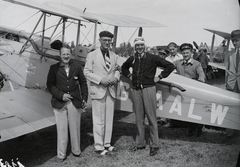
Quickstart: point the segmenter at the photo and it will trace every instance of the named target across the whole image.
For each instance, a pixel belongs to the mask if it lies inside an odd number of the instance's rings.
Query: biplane
[[[50,103],[51,95],[46,89],[46,80],[49,66],[59,61],[57,46],[59,42],[65,42],[65,37],[66,25],[68,21],[77,23],[76,47],[74,47],[74,59],[82,65],[84,65],[87,54],[91,49],[79,45],[80,28],[83,22],[91,23],[95,25],[93,47],[97,40],[97,25],[102,23],[114,26],[114,31],[113,50],[116,45],[117,33],[119,27],[134,27],[139,28],[139,35],[141,35],[142,27],[160,27],[165,26],[160,23],[145,19],[135,17],[114,15],[88,13],[72,6],[56,3],[47,3],[41,4],[28,0],[3,0],[14,4],[32,8],[41,11],[41,15],[34,28],[31,34],[26,32],[4,27],[0,27],[0,50],[2,54],[0,58],[0,64],[1,68],[11,81],[13,81],[24,87],[24,89],[0,93],[0,142],[8,140],[54,125],[55,121]],[[240,104],[240,98],[238,94],[183,77],[172,73],[169,77],[157,83],[157,95],[158,103],[156,112],[158,116],[216,126],[240,130],[240,116],[239,112]],[[131,89],[131,82],[126,78],[122,76],[117,89],[116,110],[120,110],[132,112]],[[48,29],[44,26],[48,15],[59,17],[59,21],[50,37],[46,37],[45,31]],[[53,40],[53,35],[62,24],[62,39]],[[42,35],[35,34],[36,27],[42,22]],[[119,57],[119,64],[120,66],[127,58]],[[158,75],[161,70],[160,68],[155,75]]]
[[[229,49],[230,43],[230,38],[231,34],[226,32],[211,29],[207,29],[205,28],[203,29],[210,32],[214,35],[212,35],[212,40],[210,52],[210,60],[209,65],[215,68],[222,69],[220,70],[225,70],[225,67],[227,59],[227,53]],[[223,40],[219,46],[214,50],[215,35],[217,35],[223,38]]]

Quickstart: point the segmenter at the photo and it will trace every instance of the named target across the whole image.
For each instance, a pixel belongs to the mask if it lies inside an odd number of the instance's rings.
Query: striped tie
[[[110,57],[108,51],[105,55],[105,61],[107,69],[110,69],[111,64],[110,59]]]

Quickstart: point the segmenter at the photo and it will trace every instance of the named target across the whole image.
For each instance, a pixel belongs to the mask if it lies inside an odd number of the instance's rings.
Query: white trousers
[[[53,109],[55,115],[57,128],[57,154],[58,158],[63,159],[66,157],[66,154],[68,142],[68,132],[70,133],[71,149],[72,153],[78,156],[81,152],[80,147],[80,133],[81,113],[81,109],[77,109],[72,103],[70,100],[62,109]]]
[[[112,130],[113,126],[114,106],[115,99],[110,95],[109,91],[107,91],[107,92],[103,99],[93,99],[92,102],[92,109],[93,125],[94,145],[96,151],[106,149],[103,147],[110,147],[111,145]]]

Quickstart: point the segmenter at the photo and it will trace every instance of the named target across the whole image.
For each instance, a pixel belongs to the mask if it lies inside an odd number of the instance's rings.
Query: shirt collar
[[[60,66],[61,68],[65,67],[65,63],[64,65],[61,61]],[[70,66],[71,65],[73,61],[71,59],[69,62],[69,68]]]

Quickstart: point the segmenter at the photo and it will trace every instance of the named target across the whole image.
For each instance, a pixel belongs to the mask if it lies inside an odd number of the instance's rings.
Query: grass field
[[[21,163],[27,167],[33,167],[37,166],[42,167],[122,167],[153,167],[157,166],[162,167],[235,167],[240,149],[240,136],[238,131],[237,135],[231,138],[226,138],[225,129],[219,129],[219,130],[203,128],[203,134],[199,137],[187,137],[187,128],[179,128],[159,127],[159,139],[160,149],[157,155],[152,157],[149,156],[149,146],[144,150],[136,152],[132,152],[128,150],[134,146],[136,127],[134,123],[134,114],[132,113],[120,111],[115,111],[112,144],[118,148],[118,151],[107,156],[100,156],[95,153],[93,147],[92,120],[91,109],[89,109],[82,114],[81,131],[81,147],[82,153],[80,157],[73,157],[68,146],[68,154],[67,159],[63,162],[59,162],[56,156],[56,148],[57,140],[56,127],[53,126],[25,136],[8,141],[0,143],[0,159],[10,162],[18,158]],[[146,125],[146,139],[149,139],[149,129]],[[8,85],[6,84],[5,90],[8,89]]]

